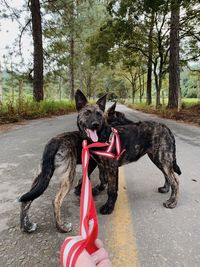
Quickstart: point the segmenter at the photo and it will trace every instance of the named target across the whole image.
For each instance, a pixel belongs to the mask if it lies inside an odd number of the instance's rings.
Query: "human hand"
[[[94,252],[91,256],[93,260],[96,265],[96,266],[101,267],[111,267],[112,265],[107,252],[104,248],[103,245],[102,241],[98,239],[96,239],[95,242],[95,244],[98,249],[98,250]]]
[[[95,244],[97,247],[99,249],[92,254],[91,255],[85,250],[80,254],[76,262],[75,267],[111,267],[112,265],[110,260],[109,260],[107,251],[104,249],[103,244],[98,238],[95,242]]]
[[[82,253],[79,256],[76,262],[75,267],[96,267],[96,265],[93,260],[90,254],[84,249]]]

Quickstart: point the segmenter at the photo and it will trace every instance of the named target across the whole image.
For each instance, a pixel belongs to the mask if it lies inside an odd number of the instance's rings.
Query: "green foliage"
[[[184,99],[182,103],[182,109],[178,112],[177,109],[169,109],[165,106],[161,106],[157,109],[153,106],[148,106],[144,103],[137,104],[133,104],[129,102],[126,104],[131,108],[133,108],[139,110],[143,112],[155,114],[161,117],[169,119],[177,120],[194,123],[200,126],[200,116],[199,118],[200,110],[200,98],[199,100],[189,99]]]
[[[199,97],[200,91],[199,85],[200,87],[199,79],[200,71],[194,71],[187,69],[189,68],[184,68],[181,74],[181,88],[182,96],[186,98],[195,98]],[[198,65],[197,68],[198,70]]]
[[[96,79],[96,74],[97,68],[92,66],[90,61],[85,52],[85,48],[87,44],[87,40],[100,25],[106,15],[104,1],[77,1],[77,2],[69,0],[65,1],[59,0],[57,1],[53,1],[45,2],[44,6],[45,12],[49,15],[45,17],[44,30],[46,52],[45,65],[49,72],[53,73],[64,80],[68,95],[68,91],[71,86],[70,80],[72,67],[71,69],[72,64],[73,66],[75,89],[79,88],[85,92],[88,97],[91,97],[95,91],[96,84],[100,83]],[[72,39],[74,44],[73,55],[72,57],[71,43]]]
[[[149,110],[154,106],[147,106],[145,102],[139,103],[134,103],[134,104],[129,101],[127,102],[126,103],[126,104],[128,107],[140,110]]]
[[[182,108],[185,108],[194,106],[198,104],[200,104],[200,99],[198,98],[183,98],[182,101]]]
[[[91,63],[94,65],[101,63],[109,64],[109,51],[114,45],[114,37],[115,37],[113,32],[112,29],[108,28],[106,22],[106,25],[101,27],[100,31],[93,35],[90,39],[90,47],[89,45],[86,49],[86,52],[89,56],[90,54]]]
[[[7,123],[20,121],[26,119],[33,119],[52,116],[53,115],[60,115],[67,114],[71,112],[75,111],[75,106],[74,102],[68,101],[57,101],[51,100],[38,102],[31,100],[27,99],[23,99],[23,100],[15,102],[11,101],[12,100],[7,101],[2,104],[0,104],[0,124],[3,123]]]
[[[108,9],[110,16],[94,34],[89,41],[89,45],[87,48],[87,52],[91,59],[91,62],[95,65],[101,63],[109,65],[113,68],[118,68],[120,63],[121,70],[118,70],[118,73],[127,72],[122,75],[130,80],[130,76],[134,76],[135,73],[143,73],[147,71],[147,63],[149,56],[148,52],[149,38],[150,17],[154,12],[154,25],[152,35],[153,40],[152,57],[151,61],[153,65],[153,71],[155,78],[155,82],[153,85],[156,89],[156,93],[160,92],[164,83],[167,84],[165,81],[169,68],[169,33],[170,1],[162,0],[151,1],[147,0],[141,1],[130,1],[125,0],[121,1],[114,0],[109,2]],[[182,48],[181,53],[181,62],[199,59],[199,31],[197,25],[200,25],[199,9],[197,7],[198,1],[180,1],[182,6],[180,24]],[[182,88],[183,95],[189,97],[194,97],[198,95],[195,91],[195,86],[188,86],[191,88],[188,90]],[[136,92],[137,90],[132,81],[132,87]],[[129,72],[129,78],[127,74]],[[115,92],[118,93],[115,88]]]
[[[71,62],[70,51],[70,38],[74,38],[74,56],[73,65],[74,71],[75,89],[81,89],[90,99],[108,91],[110,99],[121,99],[133,97],[135,92],[137,100],[142,89],[146,90],[149,38],[149,31],[152,17],[154,17],[152,57],[153,70],[162,82],[161,89],[168,95],[168,74],[169,59],[168,55],[169,47],[169,21],[170,15],[169,11],[170,1],[164,0],[145,0],[141,1],[131,0],[116,0],[108,1],[104,0],[98,1],[94,0],[86,1],[56,0],[58,1],[41,1],[41,6],[43,25],[43,33],[45,60],[44,64],[45,68],[44,87],[45,99],[61,99],[66,98],[70,95],[69,68]],[[180,0],[182,6],[180,23],[181,37],[181,63],[184,67],[188,61],[199,60],[200,51],[199,40],[200,13],[197,0]],[[19,82],[23,80],[22,96],[32,96],[32,63],[24,65],[13,63],[16,55],[16,50],[13,46],[8,50],[3,62],[2,68],[7,71],[7,77],[3,77],[3,94],[4,100],[11,99],[16,101],[20,99]],[[181,77],[181,88],[183,97],[197,97],[199,90],[198,75],[189,71]],[[9,11],[3,6],[0,12],[1,17],[9,19]],[[23,23],[28,21],[29,10],[24,8],[23,12],[27,14],[26,19],[21,18]],[[152,95],[155,96],[155,86],[159,83],[152,80]],[[10,105],[10,113],[17,106],[6,101],[5,105]],[[30,26],[25,28],[25,33],[31,36]],[[37,117],[37,109],[45,113],[41,108],[37,107],[34,111]],[[20,10],[15,10],[20,20]],[[53,103],[49,108],[49,113],[53,108]],[[16,18],[13,13],[11,17],[14,21]],[[21,31],[25,25],[20,23]],[[18,41],[14,42],[18,47]],[[25,107],[24,111],[30,109]],[[159,67],[163,63],[162,69]]]

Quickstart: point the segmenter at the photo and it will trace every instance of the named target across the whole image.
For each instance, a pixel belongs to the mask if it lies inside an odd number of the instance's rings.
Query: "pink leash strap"
[[[93,153],[100,156],[104,156],[110,158],[118,160],[119,158],[125,150],[121,151],[120,143],[120,139],[117,130],[113,128],[112,131],[112,135],[110,144],[106,143],[101,143],[99,142],[88,145],[86,140],[83,141],[82,158],[83,177],[82,184],[80,204],[80,235],[72,237],[67,237],[64,241],[61,247],[60,262],[62,267],[74,267],[78,257],[85,248],[89,254],[90,254],[96,251],[95,241],[98,236],[98,221],[94,201],[92,195],[92,188],[91,183],[88,176],[88,168],[90,156],[90,152],[89,150],[93,148],[97,148],[108,147],[106,151],[91,151]],[[116,149],[116,156],[111,151],[114,145],[115,143]]]
[[[92,153],[97,155],[100,156],[104,156],[113,159],[118,160],[120,157],[125,151],[125,149],[124,148],[121,152],[121,147],[120,138],[118,132],[115,128],[112,128],[112,134],[110,144],[108,144],[108,147],[106,151],[92,151]],[[111,152],[114,146],[115,144],[116,152],[116,156],[115,154]]]

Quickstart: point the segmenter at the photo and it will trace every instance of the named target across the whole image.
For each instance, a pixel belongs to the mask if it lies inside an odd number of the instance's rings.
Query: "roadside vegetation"
[[[18,121],[68,113],[74,110],[74,94],[77,89],[81,89],[89,99],[94,100],[108,92],[108,100],[118,100],[134,108],[147,112],[155,113],[163,117],[193,122],[199,125],[200,73],[200,39],[199,35],[200,23],[200,7],[199,0],[168,0],[144,1],[92,0],[80,1],[68,0],[46,1],[42,0],[28,1],[16,1],[0,0],[0,34],[10,34],[11,38],[2,38],[0,53],[0,123],[14,122]],[[2,46],[4,39],[12,41]],[[18,29],[15,33],[12,29]],[[12,24],[16,26],[12,28]]]
[[[180,110],[178,111],[175,109],[168,109],[166,105],[160,106],[159,108],[155,108],[155,106],[153,105],[148,106],[144,103],[139,103],[133,104],[129,102],[125,102],[128,107],[147,113],[155,114],[163,118],[171,119],[179,121],[184,122],[192,123],[198,126],[200,126],[200,99],[187,99],[187,98],[182,100],[182,106]]]
[[[10,101],[8,100],[1,104],[0,105],[0,124],[10,123],[17,122],[25,120],[40,118],[54,116],[63,115],[75,111],[75,106],[73,101],[67,100],[58,101],[52,100],[46,100],[39,102],[33,101],[35,100],[25,99],[21,99],[21,100],[16,102]]]

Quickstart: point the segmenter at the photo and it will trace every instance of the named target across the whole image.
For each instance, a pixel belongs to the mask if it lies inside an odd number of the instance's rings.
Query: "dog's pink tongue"
[[[94,131],[90,129],[86,129],[86,132],[88,136],[93,142],[97,142],[98,140],[98,138],[96,130],[94,130]]]

